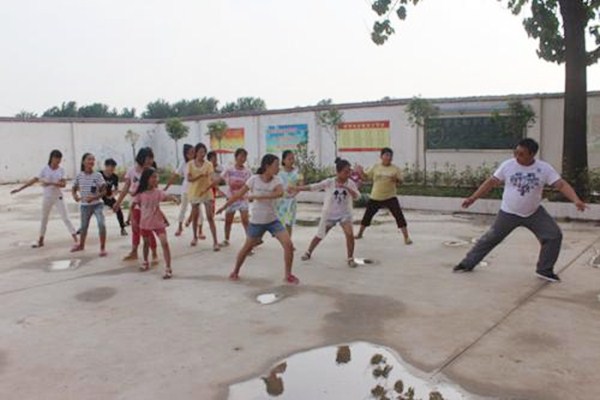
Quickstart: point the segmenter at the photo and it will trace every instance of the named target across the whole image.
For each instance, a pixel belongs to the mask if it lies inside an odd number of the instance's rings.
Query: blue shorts
[[[249,206],[248,201],[244,200],[240,200],[242,201],[237,201],[235,202],[227,208],[226,213],[228,214],[232,214],[238,211],[241,212],[247,211],[249,210]]]
[[[274,221],[266,224],[257,224],[249,223],[248,227],[247,232],[248,237],[252,238],[261,239],[264,233],[268,231],[273,237],[280,232],[285,231],[285,228],[278,219]]]

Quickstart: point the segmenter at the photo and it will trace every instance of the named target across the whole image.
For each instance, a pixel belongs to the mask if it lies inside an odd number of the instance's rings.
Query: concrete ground
[[[283,285],[282,253],[277,242],[269,239],[245,265],[238,284],[226,280],[243,237],[239,224],[234,226],[233,245],[215,254],[207,241],[191,249],[188,236],[176,239],[169,228],[173,258],[174,280],[160,280],[163,264],[147,273],[138,272],[137,265],[120,261],[129,249],[129,237],[121,237],[113,213],[106,210],[109,234],[107,259],[98,258],[97,230],[93,221],[85,252],[70,255],[70,237],[56,215],[50,220],[45,248],[32,250],[28,245],[37,238],[41,198],[36,187],[12,197],[8,193],[12,187],[0,188],[0,255],[0,399],[226,399],[231,384],[262,375],[278,361],[302,350],[362,340],[387,346],[432,378],[444,376],[473,394],[508,399],[600,399],[600,270],[589,265],[599,245],[600,231],[591,223],[561,223],[565,239],[556,270],[564,281],[551,285],[536,278],[534,272],[539,245],[527,230],[517,230],[486,259],[487,264],[468,274],[452,274],[451,269],[470,247],[470,240],[484,233],[492,218],[416,212],[406,212],[414,245],[404,246],[389,216],[379,216],[380,224],[369,229],[357,246],[356,256],[375,259],[379,263],[350,270],[345,264],[344,238],[338,228],[322,243],[308,263],[298,259],[317,228],[297,226],[293,239],[298,250],[293,270],[302,281],[297,287]],[[79,269],[51,271],[51,261],[80,259]],[[256,295],[273,291],[286,297],[268,306],[255,302]],[[319,215],[318,205],[300,205],[301,219],[310,219]],[[178,206],[165,204],[164,212],[174,221]],[[449,241],[466,241],[462,246],[450,247],[443,244]],[[74,205],[70,206],[73,223],[79,220]],[[222,221],[217,224],[222,238]]]

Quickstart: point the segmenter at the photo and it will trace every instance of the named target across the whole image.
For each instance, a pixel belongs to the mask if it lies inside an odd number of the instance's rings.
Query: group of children
[[[101,258],[106,256],[106,230],[103,211],[105,204],[116,212],[123,236],[127,234],[121,207],[126,196],[130,195],[131,250],[123,261],[137,260],[140,242],[143,237],[143,261],[140,269],[146,272],[150,267],[150,252],[153,264],[158,262],[156,237],[161,242],[165,264],[164,280],[172,277],[171,256],[166,233],[168,222],[160,208],[160,202],[167,201],[179,202],[179,198],[165,193],[178,176],[182,179],[181,207],[175,236],[182,236],[184,226],[192,225],[192,247],[202,238],[202,208],[212,236],[214,252],[229,245],[234,217],[238,212],[246,235],[246,240],[239,252],[230,279],[237,280],[244,261],[262,241],[264,234],[268,232],[280,242],[284,252],[285,282],[296,285],[300,281],[292,273],[294,247],[291,238],[297,208],[296,195],[301,191],[325,191],[325,197],[319,229],[301,258],[305,261],[310,259],[315,249],[333,227],[340,225],[346,237],[347,263],[350,267],[356,267],[352,221],[352,201],[361,196],[355,180],[367,179],[373,182],[372,192],[356,239],[360,239],[376,212],[383,207],[388,208],[394,216],[407,244],[412,244],[406,226],[406,222],[396,196],[396,188],[402,179],[400,169],[392,163],[393,151],[387,147],[381,150],[381,162],[366,171],[360,166],[353,169],[349,161],[338,158],[335,162],[336,176],[311,185],[303,185],[301,174],[295,166],[294,152],[290,150],[283,151],[281,160],[274,154],[264,155],[255,174],[246,166],[248,152],[242,148],[235,150],[233,163],[222,170],[218,164],[216,152],[208,152],[204,144],[200,143],[195,146],[184,145],[184,163],[171,177],[163,190],[159,189],[159,179],[152,149],[147,146],[139,150],[134,165],[125,173],[123,189],[118,192],[118,178],[114,171],[116,164],[112,159],[105,161],[105,171],[95,172],[95,157],[90,153],[83,154],[81,170],[74,179],[72,193],[74,200],[80,203],[80,228],[76,231],[68,218],[61,191],[66,185],[65,172],[60,166],[62,155],[57,149],[51,152],[48,164],[38,175],[10,193],[15,193],[40,181],[44,187],[40,237],[35,247],[43,246],[48,216],[51,208],[55,205],[75,242],[71,252],[84,250],[90,218],[94,215],[98,224]],[[215,215],[225,212],[224,241],[218,243]],[[225,184],[226,203],[216,210],[215,199],[221,184]],[[191,216],[186,220],[187,206],[191,204]]]

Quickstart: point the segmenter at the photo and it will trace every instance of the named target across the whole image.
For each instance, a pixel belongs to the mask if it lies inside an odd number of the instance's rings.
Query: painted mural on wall
[[[274,153],[276,154],[288,149],[295,149],[300,144],[308,144],[308,124],[295,124],[293,125],[272,125],[268,126],[266,134],[266,149],[267,153]]]
[[[383,121],[369,121],[345,122],[338,125],[338,150],[345,152],[361,152],[380,151],[382,147],[390,147],[390,123],[388,119]]]
[[[210,148],[218,153],[225,154],[234,153],[236,149],[245,147],[245,135],[244,128],[229,128],[226,132],[220,143],[216,138],[212,137],[210,140]]]

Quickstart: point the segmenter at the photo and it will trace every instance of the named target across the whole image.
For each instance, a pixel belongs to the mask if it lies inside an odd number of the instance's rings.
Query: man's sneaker
[[[560,282],[560,280],[559,276],[558,276],[552,272],[540,271],[536,271],[536,275],[540,278],[551,282]]]
[[[469,267],[462,264],[458,264],[453,268],[453,272],[470,272],[475,268],[473,267]]]

